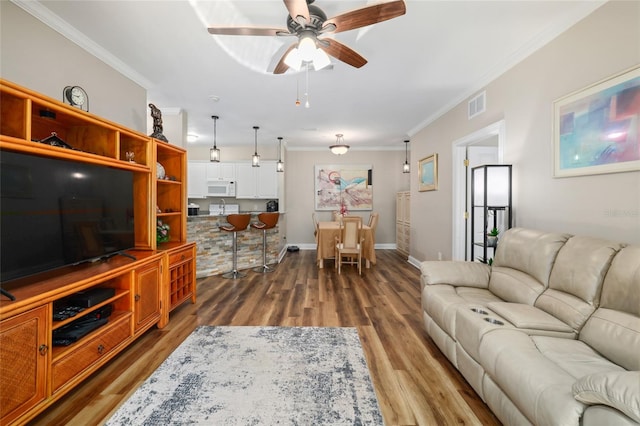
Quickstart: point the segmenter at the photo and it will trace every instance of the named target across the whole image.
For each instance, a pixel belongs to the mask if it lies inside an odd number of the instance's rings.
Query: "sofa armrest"
[[[454,286],[474,287],[479,288],[488,288],[490,273],[490,267],[486,264],[477,262],[459,261],[426,261],[421,263],[421,278],[422,288],[427,285],[447,284]]]
[[[602,404],[617,409],[635,421],[640,423],[640,371],[610,371],[612,372],[595,373],[581,378],[575,382],[572,388],[575,399],[585,404],[591,405],[596,404]]]

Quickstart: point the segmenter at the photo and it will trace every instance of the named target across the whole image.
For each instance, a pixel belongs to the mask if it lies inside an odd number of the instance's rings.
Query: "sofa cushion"
[[[549,279],[549,288],[535,301],[535,306],[554,316],[569,325],[576,331],[580,330],[589,316],[597,307],[604,278],[611,264],[612,259],[620,249],[622,245],[608,241],[589,237],[575,236],[567,241],[558,254]]]
[[[531,337],[524,333],[513,329],[498,329],[484,335],[479,347],[480,363],[487,373],[496,384],[531,423],[539,425],[578,425],[581,414],[586,406],[574,399],[571,388],[576,379],[540,353]],[[578,340],[556,339],[582,344]]]
[[[568,337],[576,337],[573,333],[573,329],[566,324],[554,317],[541,310],[529,305],[518,303],[496,302],[491,302],[486,306],[519,329],[521,329],[529,334],[538,334],[534,331],[548,331],[566,333]]]
[[[536,230],[520,228],[513,228],[508,230],[501,236],[494,261],[493,266],[515,269],[529,275],[535,279],[545,288],[547,287],[549,276],[559,250],[569,238],[569,234],[551,233]]]
[[[602,291],[600,306],[632,314],[636,316],[640,316],[640,246],[636,245],[631,245],[623,248],[614,258],[605,278]]]
[[[546,288],[546,287],[536,279],[529,275],[516,269],[498,266],[493,266],[490,277],[489,289],[503,300],[510,302],[533,305],[539,296]]]
[[[600,306],[586,323],[578,338],[597,350],[607,358],[621,365],[628,370],[640,370],[640,325],[640,245],[624,247],[615,257],[612,262],[603,284]]]
[[[640,371],[625,371],[621,372],[613,372],[597,373],[585,376],[580,379],[573,385],[572,389],[574,396],[577,400],[586,404],[601,404],[609,406],[621,411],[634,420],[640,423]]]
[[[532,423],[541,425],[554,424],[563,424],[578,425],[585,406],[573,397],[572,386],[579,377],[599,372],[621,371],[623,369],[603,357],[580,340],[542,336],[531,336],[513,329],[497,329],[484,335],[479,346],[480,363],[491,378],[504,392]]]
[[[422,286],[437,284],[447,284],[455,286],[460,286],[484,288],[488,288],[490,269],[488,265],[477,262],[447,261],[426,261],[421,263],[421,280]]]
[[[456,311],[459,305],[476,304],[485,305],[487,302],[500,300],[496,296],[492,295],[488,290],[484,289],[469,287],[455,287],[448,285],[428,285],[423,289],[422,296],[422,306],[427,315],[442,329],[450,336],[455,339],[455,325]]]
[[[626,313],[600,307],[589,319],[580,333],[579,339],[595,349],[609,359],[629,370],[640,370],[640,317]]]

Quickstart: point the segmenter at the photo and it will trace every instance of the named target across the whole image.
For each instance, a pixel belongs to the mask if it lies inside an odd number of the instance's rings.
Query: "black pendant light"
[[[255,167],[260,167],[260,157],[257,152],[257,131],[259,128],[258,126],[254,126],[253,128],[255,132],[255,151],[253,156],[252,157],[252,166]]]
[[[217,130],[216,126],[217,120],[219,117],[214,115],[212,118],[214,121],[214,144],[212,148],[210,148],[210,161],[213,162],[220,162],[220,149],[217,148],[216,141],[216,136]]]
[[[278,159],[276,172],[284,172],[284,164],[281,158],[282,142],[283,137],[278,137],[279,144],[278,145]]]
[[[410,165],[408,161],[408,143],[411,141],[407,140],[406,140],[404,141],[405,145],[405,161],[403,165],[403,173],[410,173]]]

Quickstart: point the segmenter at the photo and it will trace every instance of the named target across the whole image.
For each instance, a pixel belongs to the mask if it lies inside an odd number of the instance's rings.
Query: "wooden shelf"
[[[195,244],[186,242],[186,151],[17,85],[0,78],[0,151],[11,151],[133,171],[133,212],[135,249],[126,252],[136,258],[113,256],[107,260],[68,266],[2,283],[2,288],[13,294],[17,300],[0,297],[0,357],[3,361],[0,398],[0,424],[24,424],[80,383],[155,324],[162,328],[169,322],[169,311],[190,298],[195,303]],[[51,347],[53,331],[89,315],[109,304],[112,310],[107,323],[70,345]],[[115,288],[115,295],[63,321],[53,321],[54,304],[80,291],[102,287]],[[156,229],[158,218],[170,226],[170,242],[160,244],[156,243]],[[74,149],[51,146],[37,141],[50,136],[53,132]],[[157,162],[162,164],[169,179],[157,179]],[[164,212],[156,213],[156,205]],[[128,153],[133,155],[133,161],[129,161]]]

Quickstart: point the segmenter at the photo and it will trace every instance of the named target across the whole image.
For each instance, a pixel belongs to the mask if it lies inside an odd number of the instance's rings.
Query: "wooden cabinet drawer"
[[[111,353],[114,349],[131,336],[131,317],[130,315],[120,320],[115,325],[109,324],[105,325],[106,329],[97,331],[98,335],[86,341],[80,341],[78,348],[72,351],[53,363],[52,368],[52,385],[54,392],[72,378],[85,370],[97,361]]]
[[[190,248],[183,249],[169,255],[169,268],[179,263],[189,260],[193,258],[193,252],[192,247],[188,247]]]

